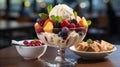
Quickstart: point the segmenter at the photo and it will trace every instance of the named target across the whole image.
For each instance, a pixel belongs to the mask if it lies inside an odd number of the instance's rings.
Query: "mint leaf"
[[[93,40],[89,38],[88,40],[87,38],[87,43],[89,44],[93,43]]]
[[[92,23],[92,22],[93,21],[89,20],[87,22],[89,27]]]
[[[44,13],[40,13],[39,15],[42,20],[44,20],[48,17],[45,16],[48,16]]]
[[[62,16],[56,16],[52,15],[51,18],[53,21],[57,22],[61,22],[62,20]]]
[[[48,13],[50,13],[50,12],[52,9],[52,5],[50,4],[47,8]]]
[[[74,16],[77,17],[78,15],[76,11],[74,11]]]
[[[36,43],[37,39],[38,38],[34,38],[34,43]]]
[[[62,20],[62,16],[59,16],[58,21],[59,22],[63,21]]]
[[[50,16],[53,21],[56,21],[56,17],[53,15],[51,16]]]

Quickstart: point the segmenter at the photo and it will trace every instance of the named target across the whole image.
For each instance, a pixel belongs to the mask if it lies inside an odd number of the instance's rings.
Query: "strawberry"
[[[67,27],[69,24],[70,23],[66,20],[62,20],[61,25],[60,23],[61,27]]]

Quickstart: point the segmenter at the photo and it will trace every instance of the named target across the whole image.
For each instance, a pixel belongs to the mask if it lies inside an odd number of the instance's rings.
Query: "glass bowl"
[[[38,38],[43,42],[49,46],[50,46],[58,48],[58,52],[56,57],[55,58],[55,59],[48,61],[45,62],[49,65],[48,66],[62,67],[65,66],[71,66],[75,64],[77,62],[72,60],[74,59],[69,59],[65,58],[65,49],[73,45],[77,44],[77,43],[82,41],[86,35],[87,31],[87,27],[79,27],[77,28],[63,28],[65,29],[61,28],[55,28],[54,27],[53,32],[50,32],[42,31],[39,33],[36,32]],[[42,27],[41,30],[43,29]]]

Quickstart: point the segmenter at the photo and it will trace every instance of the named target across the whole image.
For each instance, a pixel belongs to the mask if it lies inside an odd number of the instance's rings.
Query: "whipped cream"
[[[73,11],[73,9],[68,6],[64,4],[59,4],[57,5],[53,8],[49,14],[49,17],[53,16],[51,15],[58,16],[62,16],[62,18],[68,20],[76,18],[75,17]]]

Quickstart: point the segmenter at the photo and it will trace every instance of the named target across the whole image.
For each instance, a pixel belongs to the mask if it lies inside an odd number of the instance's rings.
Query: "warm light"
[[[110,1],[108,0],[104,0],[105,3],[108,3]]]
[[[25,1],[24,5],[26,6],[24,7],[30,7],[31,3],[29,1]]]
[[[85,2],[81,2],[80,5],[81,8],[85,8],[86,7],[86,3]]]
[[[46,3],[44,2],[43,1],[40,5],[41,8],[45,8],[46,7]]]
[[[38,3],[45,1],[43,0],[36,0],[38,2],[40,2]]]

